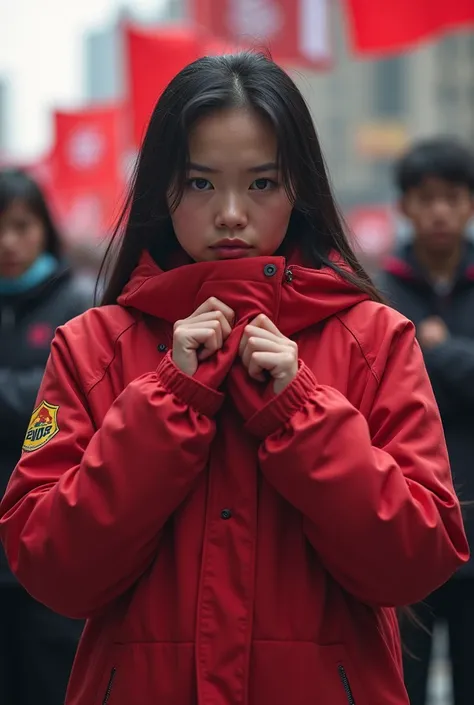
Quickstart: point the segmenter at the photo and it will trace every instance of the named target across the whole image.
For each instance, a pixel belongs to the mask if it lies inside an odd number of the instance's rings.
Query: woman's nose
[[[220,229],[227,229],[231,230],[245,228],[248,222],[248,217],[247,210],[245,206],[244,199],[240,198],[236,195],[232,194],[227,194],[221,201],[216,216],[216,226]]]

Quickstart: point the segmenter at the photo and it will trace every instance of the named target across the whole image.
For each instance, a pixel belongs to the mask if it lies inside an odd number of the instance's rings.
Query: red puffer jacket
[[[67,705],[407,705],[401,672],[399,639],[394,606],[416,602],[442,583],[469,557],[459,506],[452,484],[441,424],[411,323],[392,310],[369,299],[329,270],[286,269],[285,259],[276,257],[194,264],[164,273],[145,255],[117,305],[92,310],[58,330],[21,459],[1,505],[1,532],[11,567],[31,594],[59,613],[88,619],[69,686]],[[276,398],[247,377],[236,354],[243,324],[262,311],[299,344],[300,362],[298,377]],[[192,379],[176,369],[169,355],[173,322],[188,315],[212,294],[236,310],[237,325],[222,351],[201,365]]]

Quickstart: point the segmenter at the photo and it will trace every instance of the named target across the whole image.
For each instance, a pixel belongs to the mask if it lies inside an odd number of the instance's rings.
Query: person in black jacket
[[[26,173],[17,170],[0,171],[0,487],[2,496],[19,457],[43,373],[55,329],[82,312],[92,303],[93,291],[88,297],[76,284],[74,277],[62,261],[60,239],[39,186]],[[8,568],[3,552],[0,548],[0,704],[5,705],[63,705],[67,683],[82,625],[54,614],[32,599],[14,579]]]
[[[474,154],[466,147],[451,139],[433,139],[416,144],[397,164],[396,179],[401,195],[401,209],[413,226],[413,240],[400,248],[386,264],[379,283],[382,292],[393,306],[414,322],[443,421],[455,485],[461,500],[466,502],[466,527],[470,545],[474,547],[474,515],[468,504],[474,500],[474,244],[465,236],[468,223],[474,212]],[[457,575],[428,598],[425,604],[414,608],[422,627],[407,618],[402,619],[402,636],[405,647],[404,667],[406,684],[412,705],[425,705],[433,627],[437,619],[446,619],[448,624],[455,705],[471,705],[474,701],[472,674],[474,663],[474,560],[472,559]]]

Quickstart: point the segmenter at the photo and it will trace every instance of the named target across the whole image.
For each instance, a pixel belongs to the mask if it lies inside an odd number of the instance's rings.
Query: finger
[[[213,329],[222,339],[222,327],[220,321],[216,320],[213,318],[209,320],[193,322],[193,319],[184,320],[181,325],[175,329],[174,336],[185,345],[189,339],[193,338],[196,332],[202,329]]]
[[[220,324],[216,321],[212,320],[194,325],[187,323],[175,330],[174,337],[175,343],[180,347],[184,349],[189,349],[196,350],[202,345],[217,349],[222,347],[222,330]],[[212,342],[209,341],[212,336]]]
[[[181,322],[181,327],[190,329],[197,328],[203,325],[208,326],[218,326],[221,331],[222,339],[225,341],[232,331],[232,329],[229,323],[222,313],[217,311],[202,314],[196,318],[190,318]]]
[[[233,324],[235,316],[234,312],[231,308],[215,297],[210,297],[195,311],[192,317],[194,317],[203,313],[214,311],[220,311],[231,325]]]
[[[239,356],[242,357],[243,355],[248,342],[248,337],[244,332],[241,338],[241,340],[239,344]]]
[[[257,374],[260,379],[264,371],[268,371],[274,379],[278,379],[288,374],[295,364],[294,356],[289,351],[279,352],[255,352],[251,355],[248,371],[249,375],[255,379]]]
[[[263,338],[258,338],[252,337],[249,338],[246,346],[241,356],[243,364],[247,368],[249,367],[251,355],[255,352],[275,352],[277,353],[282,351],[282,346],[280,342]]]
[[[270,332],[279,337],[284,337],[277,327],[271,320],[269,317],[264,314],[259,314],[251,323],[250,325],[253,325],[259,328]]]
[[[202,346],[203,349],[198,351],[198,359],[201,360],[206,359],[215,353],[219,349],[222,347],[222,339],[217,330],[213,328],[202,328],[193,333],[193,342],[197,344],[195,349],[196,349]]]
[[[209,312],[202,314],[196,318],[192,317],[188,319],[190,323],[195,321],[206,320],[213,320],[217,321],[220,325],[222,330],[222,334],[224,341],[230,334],[232,329],[231,324],[226,316],[222,311],[216,309]]]
[[[263,339],[272,340],[281,344],[282,339],[282,335],[276,335],[272,333],[267,330],[251,324],[246,327],[244,332],[247,338],[253,337]]]
[[[222,328],[224,340],[231,334],[231,327],[227,319],[221,311],[214,310],[207,312],[186,319],[177,321],[174,326],[174,330],[185,327],[196,326],[209,321],[218,321]]]

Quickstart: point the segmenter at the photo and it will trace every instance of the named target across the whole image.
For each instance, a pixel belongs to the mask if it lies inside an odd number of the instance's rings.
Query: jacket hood
[[[144,253],[130,280],[118,300],[119,305],[134,308],[144,313],[172,323],[187,317],[211,296],[218,298],[235,311],[237,323],[252,318],[262,312],[272,319],[284,335],[289,336],[301,331],[349,308],[370,297],[329,268],[316,270],[290,263],[282,257],[277,256],[195,263],[184,265],[168,271],[161,270],[148,252]]]

